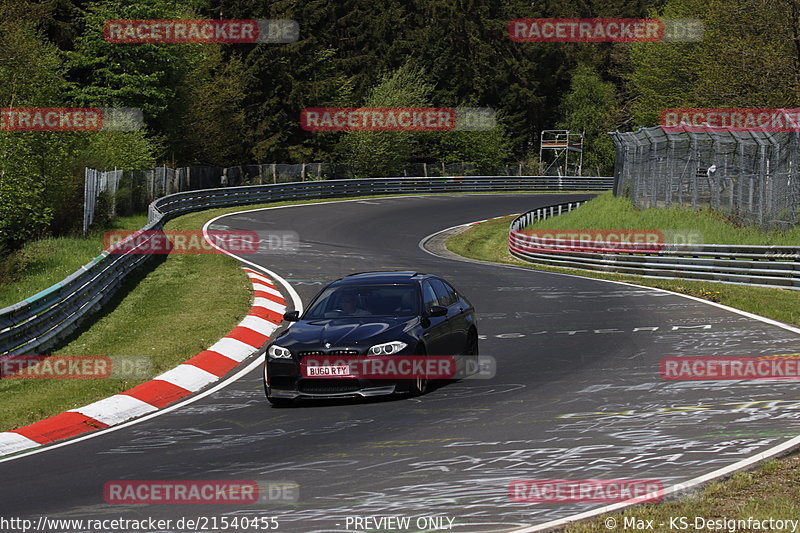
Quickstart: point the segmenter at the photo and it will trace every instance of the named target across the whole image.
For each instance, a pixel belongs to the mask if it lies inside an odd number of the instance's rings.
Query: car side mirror
[[[439,317],[447,315],[447,308],[443,306],[435,305],[430,308],[428,313],[430,317]]]
[[[288,312],[284,313],[283,318],[286,321],[291,322],[295,322],[299,320],[300,315],[299,311],[290,311],[292,312]]]

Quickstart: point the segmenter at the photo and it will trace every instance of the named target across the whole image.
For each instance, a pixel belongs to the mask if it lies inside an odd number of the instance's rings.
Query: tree
[[[706,23],[706,30],[702,60],[696,64],[698,75],[693,97],[699,107],[796,107],[800,101],[800,0],[709,0],[696,8]]]
[[[0,131],[0,249],[17,247],[26,240],[43,233],[51,224],[54,210],[49,200],[59,195],[68,177],[64,168],[53,164],[55,154],[64,153],[67,141],[63,135],[49,133]],[[57,48],[42,40],[38,25],[47,13],[36,9],[29,11],[19,2],[1,0],[0,5],[0,79],[4,80],[0,87],[0,107],[15,107],[49,105],[57,102],[64,85]]]
[[[614,147],[608,132],[615,128],[617,114],[615,89],[612,83],[603,81],[593,67],[581,63],[573,72],[570,90],[564,97],[561,107],[562,118],[557,127],[584,133],[583,167],[591,174],[598,175],[612,171],[614,160]]]
[[[701,65],[707,61],[709,50],[709,41],[705,39],[701,42],[671,42],[639,43],[631,44],[631,71],[625,76],[632,99],[630,114],[634,125],[645,126],[657,125],[661,110],[668,108],[693,107],[698,104],[697,89]],[[701,18],[706,26],[711,22],[705,17],[701,17],[706,0],[670,0],[660,13],[652,12],[652,16],[661,16],[667,18]]]
[[[143,132],[34,132],[0,131],[0,248],[13,249],[29,239],[48,233],[65,234],[80,224],[83,188],[83,167],[89,165],[152,165],[152,144]],[[45,38],[45,29],[52,20],[52,14],[45,5],[31,6],[11,0],[0,0],[0,77],[5,81],[0,87],[0,107],[59,107],[76,105],[66,96],[68,92],[62,52]]]
[[[172,143],[176,142],[183,127],[179,121],[188,105],[191,92],[188,81],[201,66],[204,60],[203,50],[204,44],[189,44],[167,45],[158,43],[124,44],[108,43],[103,36],[104,22],[111,19],[151,19],[196,18],[194,12],[189,8],[168,0],[143,0],[133,3],[122,0],[104,0],[92,3],[82,13],[79,23],[82,31],[75,41],[75,50],[66,52],[70,90],[67,96],[78,105],[102,107],[132,107],[141,109],[146,123],[154,135],[162,137],[171,157],[180,160],[183,156]]]
[[[632,116],[636,125],[657,125],[660,112],[666,108],[697,107],[796,107],[800,101],[800,18],[800,0],[668,0],[659,15],[668,18],[699,18],[706,28],[701,42],[641,43],[633,45],[631,51],[632,72],[626,77],[633,97]]]
[[[344,162],[355,165],[359,174],[368,177],[388,176],[400,172],[403,163],[411,160],[416,154],[425,151],[424,143],[435,143],[437,134],[432,132],[384,131],[351,131],[345,133],[337,148]],[[392,73],[384,75],[380,83],[371,90],[364,103],[364,107],[422,107],[429,106],[433,86],[425,81],[425,77],[422,70],[408,63]]]
[[[247,97],[247,73],[242,60],[236,54],[226,60],[220,47],[215,45],[208,45],[203,60],[196,71],[187,82],[189,86],[186,109],[179,121],[182,126],[175,144],[185,164],[202,164],[218,166],[234,166],[249,162],[250,158],[246,143],[247,130],[244,103]]]
[[[455,163],[462,162],[474,166],[480,173],[492,174],[498,170],[508,159],[511,153],[511,144],[506,133],[506,129],[502,122],[498,121],[496,126],[489,130],[467,131],[448,131],[440,133],[440,154],[438,160],[445,163]]]
[[[544,49],[534,43],[518,43],[511,40],[508,34],[508,22],[512,19],[533,16],[534,10],[529,1],[513,0],[500,3],[490,0],[414,0],[409,10],[407,35],[402,49],[406,57],[411,57],[424,72],[425,79],[435,87],[430,100],[437,106],[458,106],[466,102],[478,102],[481,107],[490,107],[503,116],[511,153],[521,158],[545,122],[547,113],[542,86],[548,83],[554,73],[542,71],[539,60]]]

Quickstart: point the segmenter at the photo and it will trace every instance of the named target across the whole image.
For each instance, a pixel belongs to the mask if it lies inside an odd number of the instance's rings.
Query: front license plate
[[[349,365],[325,365],[321,366],[306,366],[306,377],[346,377],[351,376]]]

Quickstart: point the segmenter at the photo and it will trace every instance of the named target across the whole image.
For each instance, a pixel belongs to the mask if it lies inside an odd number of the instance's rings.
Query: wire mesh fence
[[[756,224],[766,229],[786,229],[798,225],[798,204],[800,200],[800,180],[797,169],[800,159],[800,132],[666,131],[660,127],[650,127],[631,132],[611,132],[616,147],[615,194],[628,196],[638,208],[682,206],[694,208],[709,207],[722,212],[741,223]]]
[[[125,215],[146,211],[149,204],[158,198],[169,194],[194,190],[247,185],[258,185],[336,179],[352,179],[358,177],[356,167],[345,164],[321,163],[303,163],[299,164],[254,164],[231,167],[197,166],[177,168],[161,167],[145,170],[125,170],[101,171],[85,168],[85,184],[83,230],[85,234],[96,218],[100,209],[106,209],[108,216]],[[407,163],[399,177],[474,176],[487,174],[487,170],[470,163]],[[538,175],[538,165],[514,164],[492,169],[491,175],[506,176]],[[105,201],[97,202],[104,197]]]

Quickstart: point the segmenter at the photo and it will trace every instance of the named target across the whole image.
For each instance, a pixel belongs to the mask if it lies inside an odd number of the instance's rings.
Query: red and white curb
[[[242,268],[253,283],[254,302],[246,317],[226,336],[207,349],[178,366],[156,377],[152,380],[121,393],[80,408],[73,409],[27,426],[0,433],[0,457],[115,425],[158,410],[198,391],[221,378],[264,345],[281,323],[286,309],[286,301],[269,278],[249,268]]]

